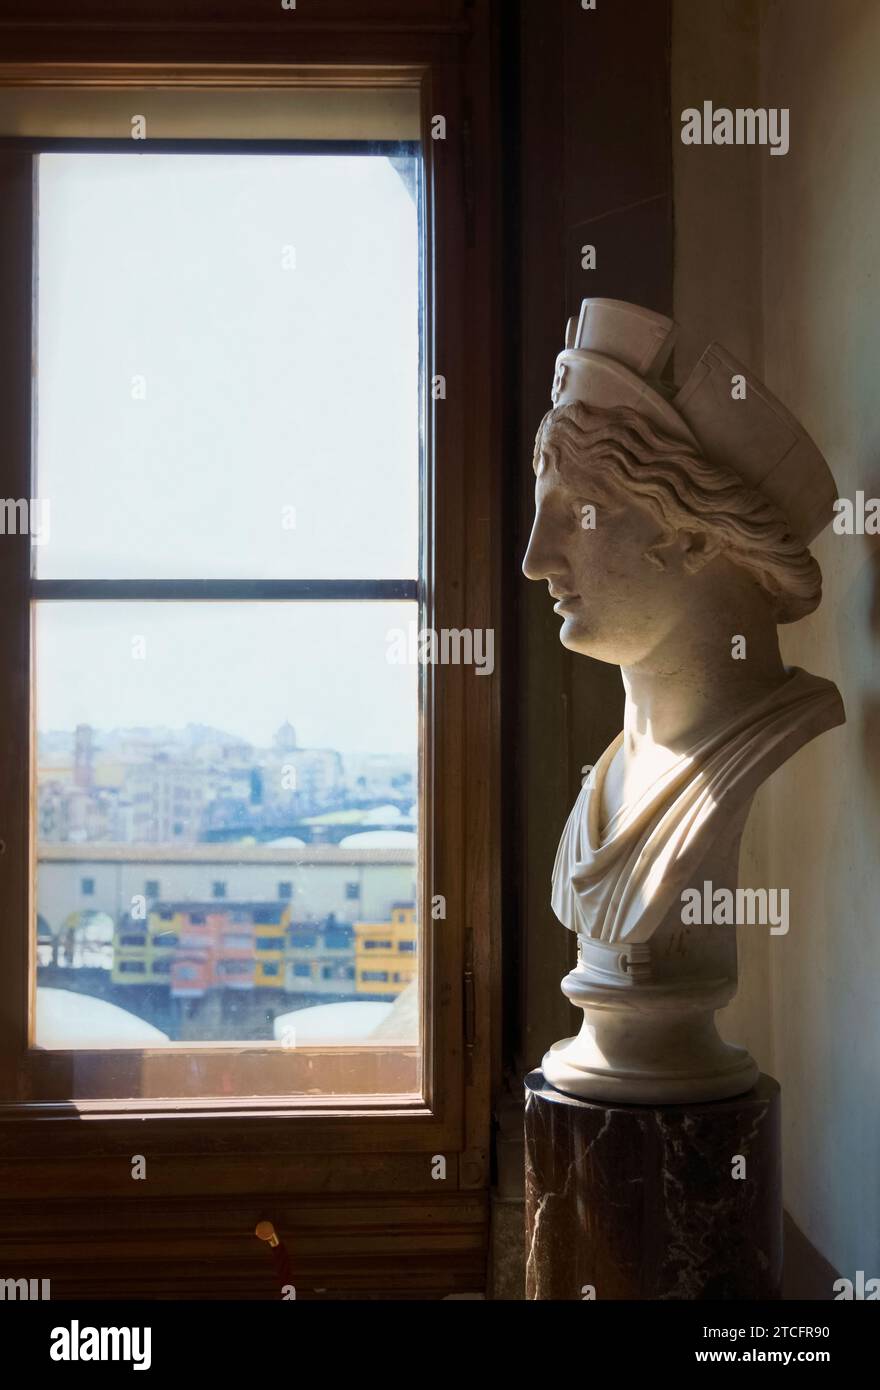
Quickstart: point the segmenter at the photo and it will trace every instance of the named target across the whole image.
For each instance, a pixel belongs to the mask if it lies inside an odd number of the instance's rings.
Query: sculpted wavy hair
[[[680,530],[707,532],[727,559],[746,570],[763,589],[777,623],[795,622],[817,608],[822,596],[821,570],[805,545],[791,533],[781,512],[762,494],[751,489],[734,474],[705,461],[693,447],[662,432],[633,408],[596,409],[578,401],[550,410],[541,423],[536,438],[534,460],[536,473],[542,457],[572,484],[589,478],[591,484],[613,483],[625,494],[648,502],[672,537]],[[663,568],[662,550],[667,542],[660,542],[645,554],[647,560]]]

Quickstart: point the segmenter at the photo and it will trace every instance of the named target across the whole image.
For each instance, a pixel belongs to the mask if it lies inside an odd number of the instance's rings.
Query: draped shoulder
[[[794,667],[788,679],[778,690],[732,718],[686,752],[632,804],[620,808],[601,838],[599,813],[604,776],[624,737],[621,733],[601,756],[591,780],[581,789],[562,834],[553,871],[551,901],[556,916],[568,929],[604,942],[648,940],[734,815],[751,800],[760,785],[802,746],[822,732],[845,721],[843,703],[835,684]]]

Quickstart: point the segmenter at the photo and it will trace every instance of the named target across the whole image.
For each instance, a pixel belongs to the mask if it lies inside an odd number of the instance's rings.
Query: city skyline
[[[177,725],[150,724],[102,726],[86,725],[95,735],[122,740],[147,735],[157,736],[160,740],[183,740],[193,730],[206,737],[199,741],[207,743],[212,738],[218,741],[228,741],[228,746],[240,745],[241,749],[254,752],[265,751],[274,745],[277,736],[285,726],[291,727],[297,734],[295,749],[299,751],[325,751],[338,752],[344,758],[408,757],[407,749],[397,752],[356,748],[344,750],[328,745],[304,744],[298,736],[297,725],[287,716],[267,743],[255,742],[228,728],[221,728],[193,720]],[[69,739],[73,744],[79,724],[71,727],[36,728],[39,760],[39,740]]]
[[[269,745],[253,745],[223,731],[192,723],[180,731],[161,727],[97,731],[89,725],[38,736],[38,835],[41,848],[49,844],[184,844],[234,842],[308,844],[367,832],[373,838],[379,831],[415,838],[418,790],[416,761],[405,753],[341,753],[336,749],[303,747],[288,720],[276,730]]]

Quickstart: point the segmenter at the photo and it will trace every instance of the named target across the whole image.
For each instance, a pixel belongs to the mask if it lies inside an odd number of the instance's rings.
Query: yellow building
[[[356,994],[395,998],[416,975],[418,930],[414,903],[394,903],[391,910],[390,921],[381,923],[354,923],[356,941],[355,956]]]
[[[129,913],[118,923],[114,935],[113,965],[111,979],[115,984],[135,984],[168,983],[173,955],[177,946],[183,922],[181,914],[172,910],[162,911],[152,908],[145,919],[133,918]]]
[[[169,984],[173,961],[187,926],[188,917],[180,908],[156,904],[149,912],[147,945],[148,955],[148,971],[150,982]]]
[[[115,925],[113,959],[111,979],[114,984],[148,984],[150,980],[150,954],[148,935],[148,922],[144,919],[132,919],[128,915]]]
[[[262,904],[253,908],[251,918],[253,924],[255,969],[254,982],[257,987],[283,989],[285,981],[284,955],[288,928],[290,923],[291,911],[289,904]]]

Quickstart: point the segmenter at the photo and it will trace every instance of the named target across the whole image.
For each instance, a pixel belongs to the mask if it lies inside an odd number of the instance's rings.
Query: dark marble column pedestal
[[[538,1068],[526,1077],[526,1298],[545,1300],[775,1299],[780,1296],[782,1265],[780,1088],[774,1079],[761,1074],[755,1087],[744,1095],[721,1101],[665,1106],[622,1105],[577,1099],[553,1089]]]

